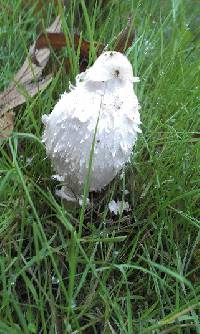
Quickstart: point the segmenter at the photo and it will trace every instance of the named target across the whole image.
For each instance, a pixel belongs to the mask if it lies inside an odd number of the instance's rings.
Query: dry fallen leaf
[[[199,143],[200,137],[200,129],[198,128],[194,134],[193,132],[191,143],[196,144],[198,141]]]
[[[50,49],[46,48],[39,50],[35,50],[35,44],[30,47],[28,55],[24,63],[20,69],[14,77],[13,81],[6,90],[2,93],[0,93],[0,117],[6,112],[23,103],[31,96],[33,96],[43,89],[45,89],[52,79],[52,76],[50,75],[43,78],[42,73],[49,59],[50,53]],[[59,15],[54,22],[47,30],[47,32],[60,32],[61,22]],[[32,57],[34,57],[35,61],[32,61]],[[0,120],[0,130],[1,128],[1,118]]]
[[[116,39],[115,45],[114,49],[119,52],[124,52],[131,46],[133,41],[135,37],[135,33],[133,25],[133,21],[132,17],[129,17],[127,23],[127,24],[122,31],[121,31]]]
[[[41,33],[36,41],[35,45],[35,49],[37,50],[49,47],[50,44],[53,49],[59,49],[67,46],[65,34],[62,32],[49,32],[47,33]],[[135,32],[133,28],[133,21],[130,16],[128,19],[127,25],[125,27],[119,34],[116,38],[115,46],[115,50],[121,52],[125,52],[128,47],[130,47],[135,37]],[[82,39],[80,47],[80,53],[82,57],[88,57],[89,55],[90,42],[83,39]],[[80,41],[80,36],[76,33],[74,33],[74,43],[75,49],[77,49],[79,45]],[[103,44],[100,44],[94,41],[94,45],[97,49],[97,54],[101,53],[105,47]]]
[[[35,45],[35,49],[38,50],[49,47],[50,46],[55,49],[59,49],[67,45],[65,34],[62,32],[56,33],[58,32],[49,32],[47,33],[41,33],[36,41]],[[121,52],[126,52],[127,48],[131,46],[133,41],[135,37],[135,32],[133,28],[133,20],[129,16],[127,24],[123,30],[119,34],[116,38],[114,50]],[[80,43],[80,37],[78,33],[74,33],[74,45],[76,50],[80,45],[80,69],[82,72],[87,66],[90,46],[90,42],[86,40],[82,39]],[[98,56],[102,53],[106,46],[101,43],[94,42],[94,46],[96,49]],[[67,68],[69,64],[69,58],[64,62],[67,64]],[[84,61],[84,66],[83,64]]]
[[[50,46],[55,49],[59,49],[67,46],[65,34],[61,32],[58,33],[41,33],[37,40],[35,44],[35,49],[42,49]],[[80,47],[80,53],[81,57],[87,57],[89,56],[90,42],[82,39]],[[80,36],[76,33],[74,33],[74,43],[75,49],[77,49],[79,45],[80,41]],[[97,53],[101,53],[104,47],[104,45],[102,44],[94,43],[94,47],[98,48]]]
[[[8,112],[0,118],[0,139],[9,137],[11,134],[13,130],[13,122],[14,114],[11,110],[11,112]]]
[[[59,15],[51,26],[47,29],[45,33],[41,33],[35,43],[30,47],[28,55],[23,65],[14,77],[13,81],[5,91],[0,94],[0,131],[4,131],[5,127],[6,118],[9,125],[8,128],[11,129],[13,125],[11,116],[2,118],[1,116],[5,114],[8,111],[22,104],[30,97],[34,96],[40,91],[45,89],[52,80],[52,76],[50,75],[42,77],[42,73],[50,57],[50,46],[55,49],[59,49],[66,46],[66,38],[64,33],[60,32],[61,24],[61,19]],[[115,51],[124,52],[131,45],[135,35],[131,18],[129,18],[126,26],[116,38],[115,45]],[[80,70],[83,71],[87,68],[89,54],[90,42],[82,39],[80,47]],[[98,56],[105,48],[104,44],[93,43],[97,50]],[[74,45],[77,50],[80,42],[80,37],[76,32],[74,35]],[[70,63],[68,58],[65,62],[66,66]]]

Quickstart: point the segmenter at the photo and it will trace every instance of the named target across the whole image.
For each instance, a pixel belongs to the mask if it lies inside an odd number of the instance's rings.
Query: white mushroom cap
[[[113,51],[109,51],[111,52],[105,52],[98,57],[93,66],[89,68],[86,72],[85,79],[89,81],[90,80],[92,81],[103,82],[114,79],[118,79],[118,80],[126,82],[128,81],[132,82],[136,81],[134,79],[132,67],[126,56],[119,52]]]

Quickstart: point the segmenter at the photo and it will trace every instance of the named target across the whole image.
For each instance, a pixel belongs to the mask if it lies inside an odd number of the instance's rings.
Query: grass
[[[126,23],[128,14],[133,13],[136,31],[136,38],[128,53],[135,75],[140,75],[141,81],[136,88],[141,105],[142,133],[135,148],[132,163],[128,167],[123,180],[116,180],[106,191],[98,196],[92,210],[77,212],[68,210],[55,194],[56,183],[50,179],[52,171],[40,141],[42,130],[41,115],[50,112],[60,93],[67,89],[69,79],[62,64],[68,50],[53,55],[53,63],[60,68],[52,82],[45,91],[33,98],[28,99],[26,104],[16,110],[14,135],[1,143],[0,180],[0,333],[16,334],[21,333],[74,333],[163,333],[200,333],[199,311],[200,283],[200,180],[199,175],[200,145],[198,136],[192,137],[200,128],[200,113],[199,109],[200,95],[199,29],[198,2],[191,4],[189,0],[156,1],[120,1],[110,0],[100,9],[100,2],[77,0],[70,3],[62,16],[63,32],[72,37],[74,25],[81,32],[82,36],[91,40],[90,63],[95,57],[94,41],[112,43],[116,35]],[[25,59],[29,47],[40,31],[52,23],[59,10],[51,3],[45,6],[45,16],[41,10],[33,15],[35,6],[18,0],[14,0],[12,4],[5,1],[0,2],[0,65],[0,91],[6,87]],[[118,217],[109,214],[108,203],[112,198],[122,200],[123,196],[133,206],[131,211]],[[76,52],[70,49],[71,65],[70,78],[73,82],[78,70]],[[123,189],[127,189],[131,192],[126,196]]]

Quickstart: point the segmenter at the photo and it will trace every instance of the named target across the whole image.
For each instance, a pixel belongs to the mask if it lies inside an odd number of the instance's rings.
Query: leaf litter
[[[52,80],[53,76],[52,73],[45,76],[43,72],[49,60],[51,51],[50,47],[58,50],[67,45],[65,34],[61,30],[61,18],[59,14],[56,18],[52,25],[39,35],[34,44],[30,46],[27,58],[20,69],[14,76],[13,80],[5,91],[0,94],[0,138],[5,138],[12,134],[14,114],[10,111],[26,102],[29,98],[34,96],[41,91],[45,90]],[[135,36],[135,32],[132,24],[133,20],[129,16],[126,27],[116,36],[114,49],[120,52],[124,52],[127,48],[131,46]],[[90,42],[86,40],[82,39],[80,44],[80,36],[78,33],[74,33],[74,46],[76,50],[80,46],[80,68],[82,72],[87,68],[90,46]],[[103,50],[108,47],[103,44],[95,42],[94,45],[99,56]],[[69,58],[64,61],[67,65],[69,62]]]
[[[5,124],[10,123],[10,130],[13,126],[11,124],[13,121],[13,116],[11,120],[10,113],[5,113],[10,110],[24,103],[30,96],[32,97],[40,91],[44,90],[48,86],[52,79],[52,75],[48,75],[44,78],[42,75],[43,70],[48,62],[50,55],[50,51],[49,47],[43,48],[45,49],[35,50],[35,43],[29,48],[29,53],[25,61],[19,71],[15,75],[13,80],[7,89],[2,93],[0,93],[0,135],[4,137]],[[53,23],[47,30],[47,32],[59,32],[61,27],[61,20],[59,15]],[[33,62],[33,56],[36,61]]]

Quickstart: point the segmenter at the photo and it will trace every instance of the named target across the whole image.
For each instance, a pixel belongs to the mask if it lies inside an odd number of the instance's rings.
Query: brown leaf
[[[199,127],[195,133],[193,133],[191,143],[195,144],[196,143],[199,141],[200,137],[200,130]]]
[[[133,21],[132,17],[129,17],[128,20],[126,27],[121,31],[116,40],[115,46],[114,49],[119,52],[124,52],[131,46],[133,41],[135,37],[135,32],[133,26]]]
[[[26,99],[37,94],[40,91],[46,88],[49,83],[51,82],[52,78],[50,75],[42,78],[42,73],[49,59],[50,53],[50,49],[46,48],[39,50],[35,50],[35,43],[29,48],[29,53],[24,63],[20,69],[14,77],[13,81],[6,90],[2,93],[0,93],[0,116],[6,112],[24,103]],[[51,26],[47,30],[47,32],[56,32],[60,31],[61,23],[60,17],[58,16]]]
[[[65,35],[63,32],[53,32],[45,33],[41,33],[36,41],[35,46],[35,50],[39,50],[50,46],[55,49],[59,49],[63,47],[66,47],[67,43]],[[133,28],[133,20],[130,16],[125,27],[119,34],[116,38],[115,46],[114,49],[119,52],[126,52],[127,48],[131,46],[133,41],[135,37],[135,32]],[[90,43],[89,41],[82,39],[80,47],[80,61],[87,59],[89,55]],[[100,55],[103,51],[105,49],[105,45],[101,43],[94,42],[94,46],[95,46],[97,50],[97,54]],[[74,44],[76,50],[80,43],[80,35],[74,32]]]
[[[60,16],[58,16],[52,25],[47,29],[45,33],[41,33],[35,43],[29,48],[29,54],[21,68],[16,74],[13,81],[7,89],[7,90],[0,94],[0,116],[9,110],[24,103],[28,97],[36,95],[40,91],[46,88],[53,78],[50,75],[42,78],[42,73],[49,59],[50,53],[49,45],[57,50],[66,46],[66,38],[64,33],[60,32],[61,24]],[[131,17],[129,17],[126,27],[122,30],[116,39],[115,48],[116,51],[123,52],[131,45],[135,35]],[[89,41],[83,40],[82,38],[80,48],[80,69],[83,71],[87,67],[90,45]],[[96,47],[98,56],[105,49],[105,45],[94,42],[94,46]],[[76,32],[74,35],[74,44],[76,49],[78,48],[80,41],[80,37]]]
[[[57,33],[41,33],[38,38],[35,44],[35,49],[42,49],[50,46],[55,49],[59,49],[63,47],[66,47],[67,44],[65,34],[61,32]],[[81,57],[87,57],[89,56],[90,42],[82,39],[80,47],[80,53]],[[75,49],[77,49],[79,45],[80,41],[80,35],[76,33],[74,33],[74,43]],[[97,52],[102,52],[104,45],[102,44],[98,45],[95,41],[94,46],[98,49]]]
[[[0,139],[4,138],[8,138],[12,132],[13,130],[13,120],[14,116],[13,112],[7,112],[6,114],[0,117]]]

